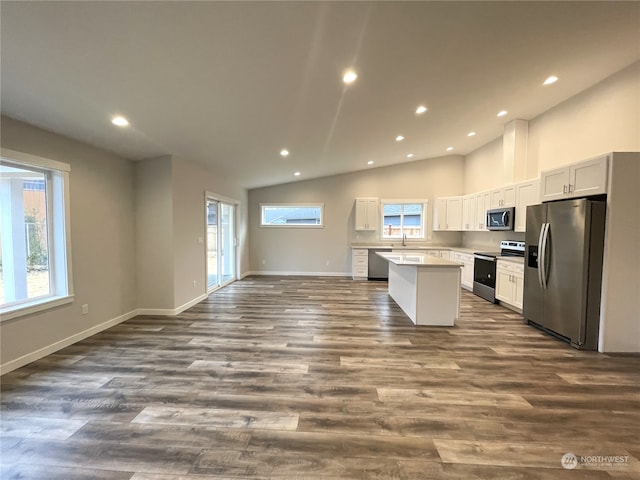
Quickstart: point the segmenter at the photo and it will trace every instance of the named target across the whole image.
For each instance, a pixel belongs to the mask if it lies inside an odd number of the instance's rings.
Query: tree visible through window
[[[383,202],[382,215],[382,238],[402,238],[405,234],[407,238],[424,238],[425,234],[424,229],[426,212],[425,203],[387,203]]]

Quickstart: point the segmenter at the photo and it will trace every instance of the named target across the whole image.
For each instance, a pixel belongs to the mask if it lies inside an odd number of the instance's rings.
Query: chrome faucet
[[[406,246],[406,234],[403,234],[402,245],[403,247]]]

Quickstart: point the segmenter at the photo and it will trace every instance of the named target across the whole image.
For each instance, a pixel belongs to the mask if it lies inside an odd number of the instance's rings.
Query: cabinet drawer
[[[361,256],[368,257],[368,249],[354,249],[356,248],[352,249],[352,253],[353,257],[357,257]]]
[[[368,269],[365,267],[358,266],[354,266],[352,273],[353,278],[354,277],[368,277]]]
[[[367,267],[368,263],[368,256],[354,256],[353,259],[352,264],[355,266],[360,266]]]
[[[497,270],[499,270],[511,273],[520,274],[524,274],[524,265],[508,261],[497,261]]]

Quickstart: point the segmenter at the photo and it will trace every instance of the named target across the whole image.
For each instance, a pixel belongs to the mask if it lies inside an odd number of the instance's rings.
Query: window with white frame
[[[426,236],[426,230],[427,200],[382,200],[382,239],[389,239],[402,238],[405,236],[409,239],[424,239]]]
[[[69,244],[68,178],[70,168],[68,164],[9,150],[2,149],[0,168],[0,311],[4,320],[72,301],[71,264]]]
[[[261,226],[266,227],[322,227],[324,220],[324,204],[261,204]]]

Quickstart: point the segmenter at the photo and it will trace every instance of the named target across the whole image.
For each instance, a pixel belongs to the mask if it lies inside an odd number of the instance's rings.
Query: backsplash
[[[477,248],[499,250],[501,241],[506,240],[525,241],[525,232],[501,231],[493,231],[491,232],[462,232],[462,246],[469,248]]]

